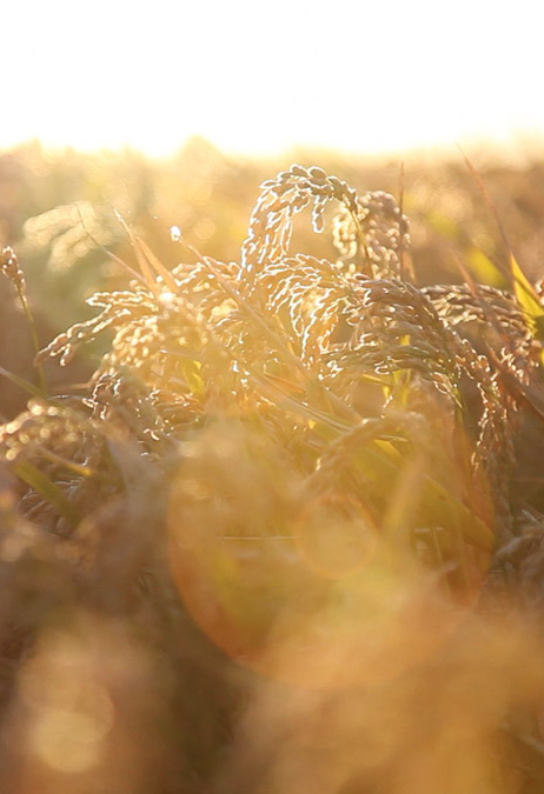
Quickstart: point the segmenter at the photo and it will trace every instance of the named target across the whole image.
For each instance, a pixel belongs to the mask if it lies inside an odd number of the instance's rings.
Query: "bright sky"
[[[84,149],[130,146],[158,156],[177,150],[188,136],[200,134],[227,151],[251,154],[273,153],[297,145],[321,146],[365,153],[406,151],[414,147],[444,147],[453,151],[456,143],[466,144],[476,137],[506,144],[544,134],[542,23],[534,0],[511,2],[475,0],[441,3],[436,0],[271,0],[147,0],[94,0],[88,3],[71,0],[11,0],[2,9],[0,148],[36,137],[55,147],[69,145]]]

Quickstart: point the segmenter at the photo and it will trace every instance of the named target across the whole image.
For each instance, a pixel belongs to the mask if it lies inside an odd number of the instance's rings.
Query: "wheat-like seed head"
[[[18,291],[24,292],[26,290],[26,286],[24,274],[20,266],[16,255],[14,251],[10,246],[7,246],[2,249],[0,256],[0,271],[14,283]]]

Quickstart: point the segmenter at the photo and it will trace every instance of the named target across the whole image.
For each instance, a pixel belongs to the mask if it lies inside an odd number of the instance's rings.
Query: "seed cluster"
[[[24,292],[26,288],[24,274],[20,266],[16,255],[14,251],[11,247],[7,246],[2,249],[0,257],[0,272],[13,282],[18,291]]]

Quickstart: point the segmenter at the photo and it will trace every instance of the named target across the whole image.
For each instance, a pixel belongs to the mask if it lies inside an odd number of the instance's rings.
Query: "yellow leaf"
[[[498,267],[478,248],[472,246],[467,254],[466,260],[470,270],[478,282],[494,287],[504,289],[507,285],[505,278]]]
[[[544,309],[536,291],[511,253],[510,256],[510,265],[513,278],[515,295],[523,311],[528,326],[534,338],[544,341]]]

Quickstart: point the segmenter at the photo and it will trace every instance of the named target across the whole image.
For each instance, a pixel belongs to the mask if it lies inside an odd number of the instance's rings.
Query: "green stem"
[[[29,326],[31,336],[34,349],[35,356],[37,356],[40,350],[40,348],[35,320],[26,297],[26,295],[22,286],[18,284],[17,287],[18,296],[24,313]],[[47,395],[47,386],[45,374],[43,366],[40,361],[35,364],[38,374],[40,389]]]

